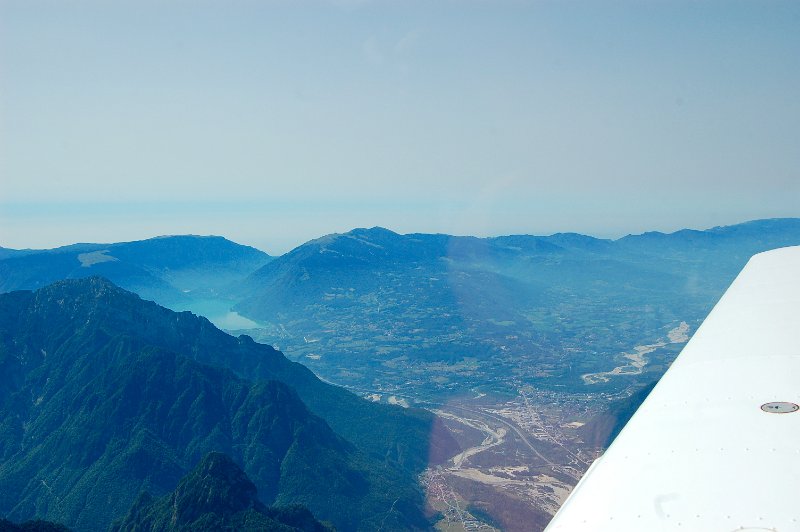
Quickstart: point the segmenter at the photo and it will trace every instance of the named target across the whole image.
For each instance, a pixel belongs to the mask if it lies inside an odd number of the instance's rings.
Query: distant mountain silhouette
[[[278,258],[256,271],[247,279],[242,292],[248,294],[236,308],[242,313],[259,319],[274,320],[279,313],[291,319],[306,320],[315,318],[303,309],[312,305],[318,313],[333,312],[343,307],[369,306],[371,299],[363,296],[377,295],[382,289],[392,289],[392,295],[383,301],[382,309],[402,311],[409,306],[446,307],[476,302],[467,311],[493,313],[511,305],[510,300],[522,297],[535,298],[539,291],[537,287],[525,284],[491,269],[475,267],[492,261],[507,262],[520,254],[503,242],[510,237],[504,237],[497,243],[494,239],[418,234],[400,235],[381,228],[355,230],[314,240]],[[518,237],[528,247],[549,253],[558,248],[535,237]],[[330,297],[331,289],[347,290],[339,297]],[[459,294],[469,295],[469,300],[459,300]],[[452,315],[456,317],[464,311],[456,308]],[[431,283],[430,278],[439,279],[441,283]],[[459,270],[459,275],[451,275],[455,268]]]
[[[279,342],[294,358],[310,354],[309,364],[321,374],[356,387],[370,387],[372,375],[380,372],[382,385],[429,387],[424,375],[409,377],[424,364],[458,364],[467,359],[485,363],[466,379],[438,374],[438,391],[455,393],[504,378],[498,366],[508,371],[517,366],[545,368],[535,382],[547,386],[582,386],[581,376],[608,364],[609,358],[642,342],[654,342],[685,320],[693,331],[753,253],[800,243],[800,219],[773,219],[699,231],[684,230],[669,234],[652,232],[609,241],[567,232],[548,236],[515,235],[485,238],[429,234],[398,234],[382,228],[360,229],[315,239],[266,264],[247,278],[238,292],[240,301],[234,309],[281,332],[264,334],[261,339]],[[663,372],[663,364],[649,364],[639,385],[652,380]],[[668,346],[658,354],[665,360],[677,353],[678,346]]]
[[[271,259],[268,255],[251,247],[239,245],[221,237],[204,237],[187,235],[162,237],[139,241],[110,244],[76,244],[49,250],[12,250],[0,249],[0,292],[24,289],[36,289],[61,279],[103,276],[124,288],[135,291],[144,297],[162,302],[180,301],[190,291],[192,295],[211,294],[242,278]]]

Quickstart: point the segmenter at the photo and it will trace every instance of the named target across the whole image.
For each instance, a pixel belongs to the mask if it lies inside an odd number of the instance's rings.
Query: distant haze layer
[[[50,247],[76,241],[118,241],[171,233],[222,234],[277,254],[320,234],[379,225],[403,233],[419,231],[482,235],[571,231],[606,236],[688,227],[703,228],[761,218],[798,216],[800,150],[795,149],[800,112],[800,2],[692,2],[530,1],[462,2],[339,0],[304,2],[205,2],[2,0],[0,12],[0,245]]]
[[[301,210],[290,212],[257,212],[244,209],[239,212],[210,209],[208,214],[185,215],[179,207],[172,213],[154,214],[153,208],[142,208],[149,214],[108,214],[99,218],[91,215],[57,216],[43,213],[26,219],[22,222],[8,220],[0,211],[0,247],[19,249],[48,249],[77,242],[125,242],[172,234],[224,235],[237,242],[255,247],[272,255],[281,255],[308,241],[326,234],[346,232],[354,228],[380,226],[373,221],[388,219],[387,215],[360,216],[355,213],[342,213],[339,218],[317,218]],[[411,220],[386,225],[390,229],[402,234],[415,233],[439,233],[485,237],[515,234],[548,235],[563,232],[575,232],[601,238],[614,238],[651,231],[671,232],[686,228],[702,230],[721,225],[732,225],[749,219],[734,219],[729,222],[716,223],[710,220],[728,219],[712,213],[697,217],[709,221],[682,225],[669,222],[665,220],[624,224],[625,218],[622,214],[618,221],[610,220],[604,227],[599,219],[595,226],[590,221],[583,224],[567,220],[554,220],[537,224],[524,220],[511,224],[474,218],[466,214],[439,217],[439,223],[426,224],[424,220]]]

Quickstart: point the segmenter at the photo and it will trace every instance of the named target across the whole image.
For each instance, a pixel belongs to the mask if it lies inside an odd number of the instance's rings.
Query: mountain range
[[[59,279],[103,275],[120,286],[175,310],[193,310],[227,329],[245,332],[259,342],[276,346],[327,380],[386,397],[413,389],[415,395],[434,400],[483,386],[499,390],[519,380],[547,387],[575,388],[584,385],[584,377],[618,367],[621,355],[640,345],[659,345],[640,374],[631,377],[639,387],[657,378],[681,347],[666,337],[679,326],[691,334],[750,256],[762,250],[800,243],[800,219],[771,219],[703,230],[683,230],[671,233],[652,232],[611,240],[570,233],[541,236],[519,235],[483,238],[433,234],[398,234],[382,228],[359,229],[314,239],[277,258],[219,237],[178,236],[115,244],[77,244],[51,250],[0,250],[0,290],[33,289]],[[594,388],[611,390],[630,385],[630,379],[593,379]],[[505,378],[510,370],[518,379]]]
[[[373,404],[318,380],[309,370],[284,358],[280,352],[245,337],[233,338],[190,312],[175,313],[121,289],[100,277],[60,281],[34,292],[18,291],[0,295],[0,366],[5,377],[0,384],[0,513],[18,521],[38,517],[60,522],[76,530],[101,530],[127,511],[142,489],[160,497],[175,488],[181,477],[209,451],[224,452],[241,464],[267,504],[302,504],[341,530],[374,530],[380,522],[393,529],[426,528],[427,522],[415,474],[428,463],[430,436],[435,426],[432,413]],[[438,439],[445,448],[452,444],[443,432]]]
[[[418,479],[428,466],[440,464],[462,450],[437,416],[412,404],[439,407],[472,396],[471,407],[492,415],[521,397],[526,409],[578,398],[593,418],[569,436],[593,448],[606,447],[642,399],[750,256],[765,249],[800,244],[800,219],[775,219],[699,231],[655,232],[610,240],[569,233],[546,236],[517,235],[483,238],[430,234],[399,234],[382,228],[360,229],[315,239],[277,258],[219,237],[174,236],[119,244],[77,244],[53,250],[0,250],[0,390],[0,514],[16,522],[44,518],[80,530],[104,530],[111,524],[149,530],[163,528],[165,511],[205,489],[227,494],[205,513],[184,515],[183,529],[234,523],[239,527],[274,521],[279,529],[297,519],[313,527],[325,520],[340,530],[411,530],[428,528],[432,522]],[[202,316],[216,308],[239,317],[222,331]],[[345,385],[372,400],[367,401],[320,378]],[[479,405],[487,392],[493,401]]]
[[[524,381],[543,386],[583,386],[583,376],[613,367],[614,358],[638,345],[666,344],[652,355],[653,361],[640,376],[642,385],[656,378],[681,347],[666,338],[671,330],[696,327],[752,254],[777,247],[800,244],[800,219],[761,220],[703,231],[685,230],[669,234],[652,232],[609,241],[576,234],[557,234],[544,237],[524,235],[483,238],[428,234],[401,235],[381,228],[359,229],[310,241],[254,271],[241,285],[234,310],[263,324],[251,333],[257,340],[279,345],[287,353],[329,379],[359,388],[401,392],[408,388],[449,393],[494,383],[502,387],[512,369]],[[597,382],[596,388],[614,386],[621,381]]]
[[[59,279],[99,275],[174,310],[190,310],[209,317],[219,326],[247,333],[258,342],[274,345],[324,378],[385,400],[414,390],[413,395],[434,400],[486,386],[497,391],[513,391],[519,380],[545,387],[581,388],[589,375],[595,389],[611,391],[656,380],[683,345],[668,339],[670,331],[680,330],[687,339],[752,254],[779,246],[800,244],[800,219],[771,219],[703,230],[683,230],[671,233],[652,232],[611,240],[570,233],[541,236],[521,235],[481,238],[434,234],[398,234],[382,228],[359,229],[314,239],[277,258],[219,237],[178,236],[115,244],[77,244],[51,250],[0,250],[0,290],[33,289]],[[624,354],[637,347],[665,344],[649,353],[648,364],[628,379],[608,379],[601,375],[624,362]]]
[[[270,255],[251,247],[237,244],[221,237],[206,237],[187,235],[154,238],[140,241],[109,244],[75,244],[48,250],[13,250],[0,248],[0,292],[37,289],[58,280],[96,276],[103,276],[121,287],[136,292],[145,298],[157,300],[163,304],[178,304],[187,300],[217,296],[232,283],[236,283],[271,259]]]

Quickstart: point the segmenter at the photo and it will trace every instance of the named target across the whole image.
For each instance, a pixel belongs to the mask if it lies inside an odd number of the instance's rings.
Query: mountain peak
[[[60,280],[42,288],[38,289],[34,292],[38,299],[47,298],[54,300],[66,297],[77,298],[83,301],[92,299],[97,300],[106,300],[119,297],[130,298],[138,300],[142,299],[136,294],[118,286],[108,279],[102,276],[91,276],[78,278]]]
[[[203,513],[211,512],[225,516],[252,508],[262,508],[261,504],[257,499],[257,489],[244,472],[232,459],[225,454],[211,451],[198,464],[179,484],[173,495],[173,508],[179,521],[188,523],[193,521]]]
[[[356,228],[351,230],[347,234],[362,236],[389,236],[394,237],[401,236],[395,232],[385,228],[378,226],[374,226],[370,228]]]
[[[257,500],[255,486],[240,467],[227,454],[212,452],[204,456],[194,469],[181,480],[177,488],[171,493],[159,499],[154,499],[144,492],[138,498],[125,518],[111,526],[113,530],[173,530],[186,531],[237,530],[250,531],[273,530],[323,532],[329,529],[316,520],[305,507],[299,506],[268,508]]]
[[[96,275],[82,278],[67,279],[59,280],[40,290],[45,291],[72,290],[78,290],[84,292],[89,292],[93,294],[100,295],[113,292],[125,293],[129,293],[116,285],[105,277]]]

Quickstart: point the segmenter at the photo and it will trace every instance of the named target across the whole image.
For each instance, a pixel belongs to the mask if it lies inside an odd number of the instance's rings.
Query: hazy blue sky
[[[764,217],[800,215],[800,1],[641,2],[407,1],[78,1],[0,0],[0,247],[48,247],[78,241],[120,241],[174,233],[219,234],[276,253],[325,233],[378,224],[401,232],[420,231],[479,235],[576,231],[607,237],[653,229],[701,228]]]

